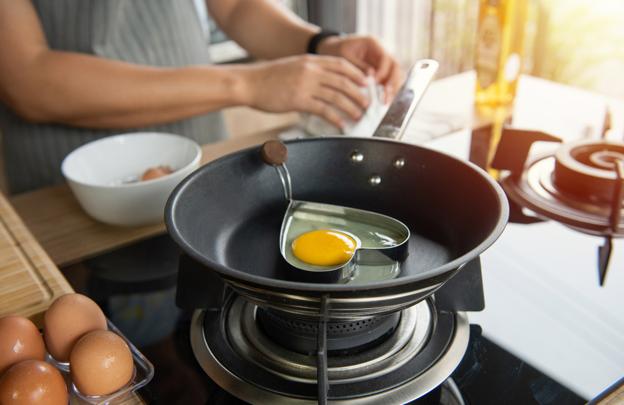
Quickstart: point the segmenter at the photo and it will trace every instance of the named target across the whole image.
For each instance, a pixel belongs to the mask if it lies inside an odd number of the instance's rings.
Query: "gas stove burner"
[[[468,346],[469,327],[465,313],[438,312],[430,299],[397,313],[394,318],[381,319],[380,323],[396,323],[386,334],[356,351],[330,351],[328,357],[329,401],[340,404],[404,404],[419,398],[444,383],[459,363]],[[223,388],[248,403],[294,404],[317,404],[317,374],[315,357],[284,347],[267,334],[259,318],[264,310],[236,295],[231,295],[220,312],[212,311],[196,311],[191,329],[191,342],[195,355],[205,372]],[[375,325],[364,327],[375,329]]]
[[[553,156],[543,157],[529,163],[527,170],[518,177],[508,176],[500,181],[509,198],[521,206],[526,207],[543,217],[555,220],[584,233],[599,236],[611,235],[617,237],[624,237],[624,221],[620,221],[615,231],[611,227],[611,205],[604,203],[598,203],[595,193],[593,198],[588,198],[586,193],[583,198],[578,198],[576,194],[558,186],[554,173],[556,166],[556,162]]]
[[[624,222],[620,215],[616,224],[613,223],[613,211],[616,205],[621,212],[622,201],[615,196],[619,182],[615,167],[618,160],[624,161],[624,143],[604,141],[582,141],[564,144],[552,155],[526,162],[524,172],[514,173],[502,179],[501,184],[509,198],[521,206],[529,208],[541,216],[558,221],[582,232],[594,235],[620,237],[624,236]]]
[[[555,154],[555,166],[553,174],[553,183],[558,190],[575,198],[592,203],[609,206],[613,200],[615,187],[618,180],[615,169],[617,160],[624,162],[624,143],[620,142],[602,141],[582,141],[562,145]]]
[[[598,249],[598,265],[600,286],[604,284],[612,249],[612,238],[624,236],[624,225],[622,204],[624,199],[624,143],[604,140],[586,140],[562,144],[554,154],[527,161],[532,144],[537,141],[562,142],[559,138],[539,132],[509,129],[505,128],[492,163],[493,168],[510,172],[499,181],[511,201],[521,208],[526,207],[542,218],[555,220],[576,230],[605,238],[604,244]],[[535,219],[525,215],[518,209],[514,214],[517,222],[528,223],[535,222]]]

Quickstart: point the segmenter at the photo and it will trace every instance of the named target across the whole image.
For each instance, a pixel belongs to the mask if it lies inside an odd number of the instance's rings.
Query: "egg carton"
[[[122,402],[135,392],[149,383],[152,379],[154,375],[154,367],[148,359],[123,335],[119,329],[107,319],[107,324],[108,330],[114,332],[124,340],[130,349],[133,357],[134,365],[133,375],[128,384],[112,394],[100,396],[89,396],[82,394],[72,382],[69,363],[59,362],[55,360],[48,354],[47,361],[55,366],[62,374],[66,381],[70,397],[69,405],[108,405]]]

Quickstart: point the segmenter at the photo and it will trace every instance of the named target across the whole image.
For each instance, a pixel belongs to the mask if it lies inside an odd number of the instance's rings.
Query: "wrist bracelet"
[[[340,36],[341,33],[334,31],[326,30],[322,30],[315,34],[309,39],[307,47],[307,53],[312,54],[317,54],[317,49],[320,43],[325,39],[332,36]]]

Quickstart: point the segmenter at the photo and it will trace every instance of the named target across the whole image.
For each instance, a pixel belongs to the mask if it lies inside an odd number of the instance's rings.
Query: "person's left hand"
[[[403,75],[396,59],[389,54],[379,42],[373,37],[369,36],[351,35],[345,36],[334,36],[324,39],[318,46],[317,53],[326,55],[339,56],[343,57],[367,74],[373,74],[377,82],[383,85],[385,89],[385,102],[389,102],[394,97],[402,83],[403,79]]]

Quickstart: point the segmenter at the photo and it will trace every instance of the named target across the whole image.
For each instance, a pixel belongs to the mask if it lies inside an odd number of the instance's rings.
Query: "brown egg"
[[[71,351],[78,339],[88,332],[95,330],[107,330],[106,317],[96,303],[89,298],[83,295],[73,293],[64,295],[56,299],[46,312],[44,316],[44,340],[49,353],[58,361],[67,362]]]
[[[23,360],[44,360],[45,354],[45,348],[43,340],[39,331],[35,325],[28,319],[20,316],[7,316],[0,319],[0,376],[12,365]]]
[[[0,404],[5,405],[67,405],[68,401],[68,393],[66,384],[60,372],[50,364],[37,360],[26,360],[12,366],[0,379]]]
[[[150,168],[146,170],[143,174],[141,178],[142,181],[145,181],[154,179],[165,176],[174,172],[173,171],[169,166],[157,166],[159,167]]]
[[[120,336],[110,331],[93,331],[82,337],[73,348],[70,358],[70,372],[74,384],[82,394],[93,396],[108,395],[118,390],[127,384],[133,376],[134,368],[133,357],[127,344]]]

